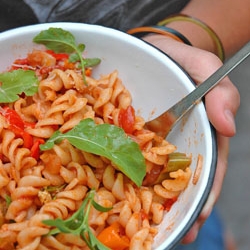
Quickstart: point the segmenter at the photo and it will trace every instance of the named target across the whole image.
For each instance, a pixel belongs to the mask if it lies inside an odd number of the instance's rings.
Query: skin
[[[218,156],[217,168],[214,183],[208,199],[199,217],[191,229],[183,239],[183,243],[192,243],[196,238],[199,230],[205,221],[209,216],[220,194],[227,168],[227,164],[229,149],[229,143],[230,137],[234,136],[236,132],[235,121],[234,119],[240,104],[240,98],[238,90],[227,76],[211,91],[206,95],[205,100],[208,117],[215,128],[217,132]],[[221,61],[216,55],[216,49],[210,36],[197,25],[187,22],[176,21],[167,25],[183,34],[191,43],[192,47],[176,41],[168,37],[156,34],[151,34],[144,38],[148,42],[159,48],[179,63],[190,75],[197,84],[202,82],[222,65]],[[182,11],[181,13],[195,17],[209,25],[217,34],[221,39],[225,52],[226,58],[229,57],[250,40],[250,30],[248,26],[250,22],[250,0],[243,0],[240,2],[233,0],[192,0]]]
[[[234,0],[191,0],[191,1],[181,12],[181,13],[198,18],[214,30],[219,37],[223,45],[225,51],[226,57],[229,57],[249,41],[250,35],[249,22],[250,24],[250,0],[243,0],[239,2]],[[168,25],[168,26],[176,29],[189,39],[194,46],[208,51],[215,52],[215,50],[211,38],[198,26],[189,22],[174,22]]]

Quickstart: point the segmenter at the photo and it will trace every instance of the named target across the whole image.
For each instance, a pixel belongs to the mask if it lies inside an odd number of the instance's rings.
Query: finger
[[[216,171],[213,184],[211,191],[211,193],[213,193],[216,198],[215,202],[216,202],[220,194],[222,187],[222,186],[227,169],[228,162],[229,146],[229,141],[230,139],[221,135],[217,134],[218,155],[218,157]]]
[[[199,217],[182,240],[182,243],[185,244],[189,244],[195,241],[201,228],[210,215],[215,204],[216,198],[214,194],[212,192],[209,196],[205,206],[202,212]]]
[[[209,119],[213,125],[219,133],[225,136],[230,137],[234,136],[236,132],[235,121],[235,115],[239,107],[240,103],[240,97],[239,93],[237,89],[227,76],[221,82],[208,93],[207,93],[205,97],[206,105],[206,109]],[[199,51],[199,58],[196,57],[197,62],[198,66],[189,68],[189,71],[188,71],[194,80],[198,85],[200,84],[210,76],[220,67],[221,67],[222,63],[215,55],[203,51]],[[192,65],[186,61],[186,69],[188,65]]]
[[[189,244],[193,242],[194,242],[197,237],[200,227],[200,224],[197,222],[195,222],[195,223],[188,232],[182,240],[181,243],[184,244]]]
[[[207,94],[205,99],[206,101],[206,109],[209,119],[213,125],[219,133],[225,136],[230,137],[234,136],[236,132],[235,121],[235,116],[240,104],[240,97],[239,93],[237,89],[227,77],[221,81],[219,85],[215,87],[212,91]]]

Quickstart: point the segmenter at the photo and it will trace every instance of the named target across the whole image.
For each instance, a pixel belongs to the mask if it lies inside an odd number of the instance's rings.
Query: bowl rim
[[[185,235],[193,225],[200,214],[207,200],[211,190],[213,183],[216,170],[217,159],[218,155],[217,148],[216,136],[216,132],[214,128],[209,121],[211,136],[211,147],[212,151],[211,156],[211,161],[209,174],[206,185],[202,196],[199,201],[195,210],[185,225],[180,231],[178,235],[174,237],[172,241],[166,246],[164,246],[164,242],[160,248],[161,249],[172,249],[177,246]],[[32,31],[37,30],[41,30],[45,28],[53,27],[57,26],[66,28],[65,26],[69,25],[73,25],[94,27],[99,27],[107,30],[111,30],[121,34],[122,35],[126,34],[130,36],[134,39],[139,40],[143,43],[145,43],[164,54],[167,57],[182,70],[182,71],[189,79],[191,83],[195,86],[195,84],[193,80],[186,70],[177,62],[169,55],[153,45],[135,36],[127,34],[126,32],[118,30],[108,27],[100,25],[94,24],[85,23],[69,22],[54,22],[50,23],[46,23],[32,24],[18,27],[14,28],[1,32],[0,37],[1,38],[7,37],[9,35],[13,36],[16,31],[20,32],[31,28]],[[204,105],[203,101],[202,103],[203,107]]]

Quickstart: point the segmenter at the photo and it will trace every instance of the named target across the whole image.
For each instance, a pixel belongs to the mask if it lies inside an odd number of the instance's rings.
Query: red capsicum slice
[[[54,57],[57,61],[64,60],[69,58],[69,55],[66,53],[56,53],[52,50],[46,50],[46,52]]]
[[[14,70],[22,68],[23,70],[28,69],[29,69],[28,59],[26,58],[22,59],[16,59],[12,65],[11,70]]]
[[[24,128],[24,123],[23,121],[16,111],[12,109],[7,106],[6,106],[2,108],[1,107],[0,111],[3,116],[8,120],[9,124],[19,128],[23,130]]]
[[[9,129],[14,132],[17,137],[22,137],[24,142],[24,147],[29,148],[29,149],[32,147],[33,143],[33,138],[30,134],[25,131],[24,130],[27,125],[21,118],[16,111],[6,106],[0,109],[0,113],[8,120],[9,125]]]
[[[134,130],[135,118],[135,112],[134,108],[131,105],[126,108],[127,109],[122,109],[120,110],[118,120],[119,118],[119,123],[120,127],[122,127],[126,133],[131,134],[132,134]]]
[[[30,150],[31,157],[35,158],[37,160],[39,159],[40,153],[40,149],[39,147],[40,145],[45,143],[46,142],[42,139],[38,138],[37,140],[36,138]]]
[[[129,247],[129,239],[124,233],[124,228],[117,222],[115,222],[106,228],[97,236],[98,240],[104,244],[106,246],[112,249],[113,250],[123,250]]]
[[[173,197],[175,198],[166,199],[166,202],[165,200],[163,207],[164,205],[164,209],[167,211],[171,211],[170,210],[173,204],[177,201],[177,197]]]

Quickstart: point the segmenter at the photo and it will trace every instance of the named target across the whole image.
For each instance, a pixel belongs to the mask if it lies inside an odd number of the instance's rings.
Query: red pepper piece
[[[0,108],[0,113],[8,120],[9,124],[19,128],[23,130],[24,128],[24,123],[23,121],[16,111],[6,106],[1,109]]]
[[[171,211],[170,210],[173,204],[177,201],[177,197],[173,197],[175,198],[167,199],[166,198],[166,202],[165,200],[163,207],[164,205],[164,209],[167,211]]]
[[[119,123],[120,127],[122,127],[126,133],[131,134],[132,134],[134,130],[135,118],[135,112],[134,108],[131,105],[126,108],[127,109],[122,109],[120,110],[118,120],[119,118]]]
[[[85,76],[91,76],[92,74],[92,69],[90,68],[86,68],[85,71]]]
[[[38,160],[40,155],[40,151],[39,147],[40,145],[45,143],[45,141],[44,140],[39,138],[40,139],[35,139],[35,141],[32,146],[30,152],[31,156],[37,160]]]
[[[33,137],[31,135],[20,128],[12,124],[10,124],[9,127],[10,130],[15,133],[16,137],[21,137],[23,140],[23,146],[26,148],[30,149],[32,147],[33,143]]]
[[[57,61],[62,60],[68,59],[69,57],[70,56],[66,53],[55,53],[54,51],[50,50],[46,50],[46,52],[54,57]]]
[[[21,59],[20,57],[20,59],[16,59],[13,64],[24,65],[28,65],[28,59],[26,58]]]
[[[154,184],[157,180],[163,168],[163,166],[154,164],[153,168],[148,172],[146,174],[146,176],[145,176],[143,181],[143,185],[148,186],[150,186]]]
[[[5,107],[0,109],[0,113],[8,120],[10,130],[14,132],[17,137],[22,137],[24,142],[24,144],[23,146],[30,149],[32,147],[33,141],[33,137],[28,133],[24,131],[25,125],[24,121],[21,118],[15,110],[8,108],[10,107],[5,106]]]
[[[106,246],[112,249],[113,250],[123,250],[129,247],[129,239],[124,233],[124,228],[117,222],[115,222],[106,228],[97,236],[98,240],[104,244]]]
[[[28,70],[29,68],[29,66],[28,59],[26,58],[22,59],[16,59],[12,65],[11,70],[14,70],[22,68],[24,70]]]

